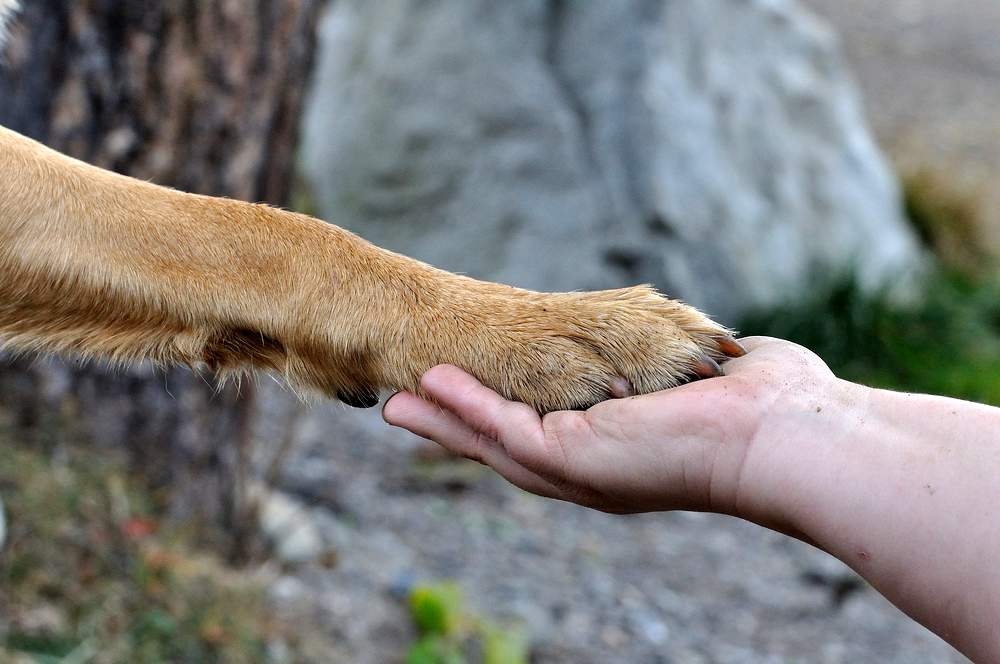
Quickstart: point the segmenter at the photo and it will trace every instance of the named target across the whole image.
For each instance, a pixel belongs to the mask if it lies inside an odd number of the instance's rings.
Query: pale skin
[[[505,400],[456,367],[441,365],[425,373],[420,386],[437,404],[402,391],[384,406],[385,421],[434,440],[453,452],[487,464],[512,483],[533,493],[615,513],[679,510],[707,511],[737,516],[810,542],[851,566],[898,607],[978,663],[1000,660],[1000,409],[953,399],[876,390],[840,380],[812,352],[786,341],[762,337],[743,340],[750,354],[723,364],[724,375],[663,392],[600,403],[586,411],[560,411],[540,418],[529,406]]]

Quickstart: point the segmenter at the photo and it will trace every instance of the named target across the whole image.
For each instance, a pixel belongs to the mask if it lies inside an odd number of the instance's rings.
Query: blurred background
[[[543,290],[591,289],[650,282],[748,333],[784,336],[813,348],[845,379],[1000,404],[1000,195],[992,185],[1000,159],[1000,6],[992,0],[620,0],[616,2],[446,0],[304,0],[127,2],[32,0],[18,18],[0,68],[0,123],[92,163],[182,189],[288,206],[342,225],[383,246],[471,275]],[[841,564],[803,544],[729,518],[690,513],[613,517],[526,495],[474,464],[459,461],[363,412],[330,403],[303,406],[267,377],[219,390],[208,376],[140,367],[117,372],[50,359],[4,357],[0,366],[0,651],[1,662],[488,662],[962,662],[962,656],[908,620]]]

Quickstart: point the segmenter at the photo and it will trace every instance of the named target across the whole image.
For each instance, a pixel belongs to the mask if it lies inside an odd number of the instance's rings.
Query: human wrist
[[[852,442],[878,396],[876,390],[828,375],[811,376],[791,382],[776,390],[770,385],[771,395],[758,397],[757,425],[747,444],[740,482],[738,516],[820,546],[825,535],[820,517],[840,499],[843,491],[836,478],[852,460]]]
[[[975,660],[994,661],[1000,649],[994,623],[1000,612],[1000,580],[992,572],[1000,544],[1000,535],[990,514],[1000,494],[995,482],[1000,466],[996,451],[997,409],[941,397],[892,392],[855,386],[843,412],[843,421],[814,446],[813,469],[798,478],[785,501],[792,507],[789,522],[795,532],[846,563],[907,614],[939,634]]]

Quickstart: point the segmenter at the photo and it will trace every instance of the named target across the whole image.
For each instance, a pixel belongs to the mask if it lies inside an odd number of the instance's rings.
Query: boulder
[[[873,141],[833,32],[791,0],[623,0],[615,3],[524,0],[401,0],[389,3],[342,0],[333,4],[322,24],[320,55],[304,123],[303,165],[321,215],[379,244],[447,269],[537,290],[597,289],[647,281],[731,323],[749,308],[776,304],[810,287],[816,277],[853,270],[864,285],[878,286],[921,264],[921,250],[902,214],[897,183]]]

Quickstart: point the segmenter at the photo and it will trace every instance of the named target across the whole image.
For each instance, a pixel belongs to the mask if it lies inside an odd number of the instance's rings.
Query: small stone
[[[288,496],[279,492],[264,490],[260,503],[259,520],[261,530],[272,543],[277,557],[286,563],[297,564],[315,560],[324,553],[324,544],[318,528],[311,519],[307,508]]]
[[[668,626],[658,616],[648,611],[641,610],[630,613],[630,623],[633,631],[655,645],[663,645],[669,639],[670,633]]]

